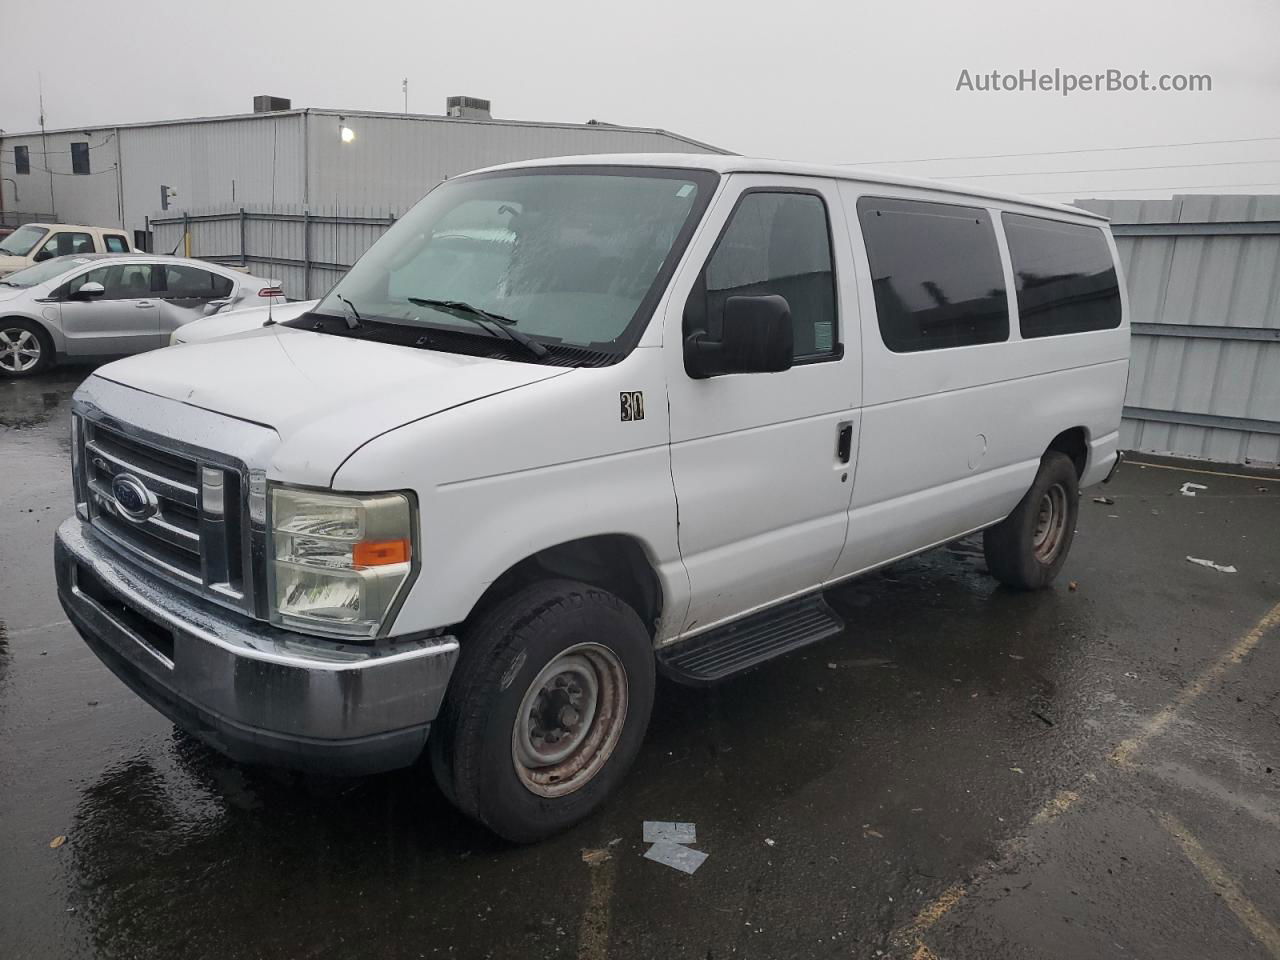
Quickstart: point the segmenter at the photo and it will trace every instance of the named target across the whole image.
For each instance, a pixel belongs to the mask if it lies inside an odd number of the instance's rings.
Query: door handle
[[[154,308],[155,304],[150,301],[139,301],[135,303],[135,308],[140,309],[145,309]]]
[[[836,449],[838,461],[842,464],[847,464],[850,462],[852,441],[852,424],[847,422],[839,425],[838,429],[837,450]]]

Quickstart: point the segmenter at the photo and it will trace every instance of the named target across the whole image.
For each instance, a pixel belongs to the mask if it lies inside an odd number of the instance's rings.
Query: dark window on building
[[[1100,228],[1005,212],[1002,216],[1015,278],[1021,336],[1030,338],[1114,328],[1121,323],[1121,304],[1117,273],[1105,235]]]
[[[123,235],[105,234],[104,239],[106,252],[113,253],[128,253],[130,251],[127,239]]]
[[[859,199],[857,209],[869,259],[880,331],[885,345],[894,352],[904,353],[1006,341],[1009,328],[1007,293],[993,225],[987,212],[980,208],[912,200],[866,197]]]
[[[181,300],[220,299],[230,295],[234,285],[230,279],[210,272],[186,265],[166,265],[164,272],[164,296],[168,299]]]
[[[86,175],[90,173],[90,165],[89,146],[87,142],[72,142],[70,145],[71,149],[72,173]]]
[[[827,212],[822,199],[814,194],[760,191],[745,194],[740,200],[689,301],[685,316],[688,329],[704,329],[713,340],[721,335],[724,303],[729,296],[782,295],[790,306],[794,332],[794,355],[797,361],[829,358],[836,355],[837,321],[835,287]]]
[[[19,145],[14,148],[15,173],[21,175],[25,175],[30,173],[30,167],[29,150],[28,146],[23,145]]]

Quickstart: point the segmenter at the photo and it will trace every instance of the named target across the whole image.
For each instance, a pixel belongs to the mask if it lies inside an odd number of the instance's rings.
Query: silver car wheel
[[[24,373],[35,367],[40,361],[43,348],[39,338],[29,330],[17,327],[0,330],[0,367],[12,373]]]
[[[524,696],[513,727],[512,756],[518,778],[527,789],[541,797],[556,798],[579,790],[597,774],[613,752],[625,724],[629,699],[629,680],[620,659],[611,649],[597,643],[582,643],[564,650],[535,677]]]

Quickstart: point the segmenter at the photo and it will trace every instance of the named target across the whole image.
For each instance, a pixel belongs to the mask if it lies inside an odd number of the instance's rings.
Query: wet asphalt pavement
[[[1076,543],[1058,585],[1035,596],[1007,591],[986,576],[977,540],[951,545],[831,593],[830,601],[851,624],[846,634],[709,691],[661,685],[648,741],[622,792],[604,811],[567,834],[528,849],[507,846],[451,811],[423,770],[332,783],[236,766],[181,734],[110,676],[65,621],[53,590],[52,535],[70,510],[67,405],[85,369],[0,386],[0,958],[647,957],[1280,958],[1280,612],[1258,627],[1280,599],[1280,481],[1127,465],[1110,486],[1085,493]],[[642,820],[693,820],[707,861],[693,877],[643,859]],[[1234,575],[1187,563],[1187,554],[1238,567]],[[1207,485],[1193,498],[1177,493],[1186,480]],[[581,852],[606,848],[593,866]]]

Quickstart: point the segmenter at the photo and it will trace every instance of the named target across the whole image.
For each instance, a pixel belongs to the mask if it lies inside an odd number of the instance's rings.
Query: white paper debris
[[[1237,568],[1233,565],[1221,565],[1211,560],[1187,556],[1186,560],[1194,564],[1211,568],[1223,573],[1237,573]]]
[[[684,844],[696,843],[696,827],[695,823],[681,822],[643,821],[643,842],[648,843],[656,843],[662,841]]]
[[[765,838],[764,841],[765,844],[771,847],[775,846],[776,841],[771,838]]]
[[[707,858],[707,854],[675,842],[667,840],[661,840],[654,843],[644,855],[645,858],[671,867],[687,874],[693,874]]]
[[[1194,497],[1197,490],[1207,490],[1207,486],[1191,482],[1187,482],[1182,485],[1179,492],[1183,495]]]

